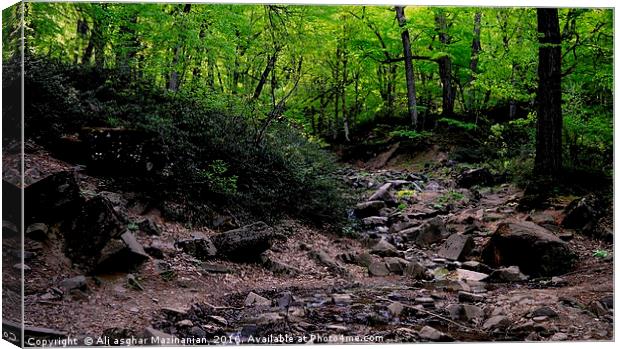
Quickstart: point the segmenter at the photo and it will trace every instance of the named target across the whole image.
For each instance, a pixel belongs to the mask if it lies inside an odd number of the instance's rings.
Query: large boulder
[[[56,173],[30,185],[24,189],[25,211],[25,218],[26,224],[38,222],[49,223],[61,222],[67,218],[75,217],[80,213],[84,200],[81,196],[79,188],[74,173],[65,171]]]
[[[475,246],[473,238],[469,235],[457,234],[450,235],[441,247],[438,252],[438,256],[444,258],[452,260],[462,260],[471,253]]]
[[[175,242],[175,247],[182,249],[184,252],[189,254],[200,260],[207,260],[213,258],[217,255],[217,249],[211,239],[201,233],[194,233],[192,239],[186,239]]]
[[[464,188],[470,188],[476,185],[488,186],[494,184],[494,178],[487,168],[481,168],[479,169],[472,169],[463,171],[457,178],[457,186]]]
[[[369,197],[368,201],[382,201],[386,203],[388,205],[392,205],[396,204],[396,200],[392,194],[390,192],[391,186],[392,188],[392,183],[387,183],[383,185],[378,189],[378,190]]]
[[[372,216],[378,216],[381,209],[385,208],[386,206],[385,202],[380,200],[376,200],[370,201],[360,203],[355,206],[354,212],[355,216],[361,219]]]
[[[482,256],[484,262],[492,266],[518,266],[525,274],[533,276],[546,276],[563,274],[571,270],[576,259],[576,254],[571,251],[567,243],[561,240],[546,229],[531,222],[520,221],[501,223],[497,229],[483,249]]]
[[[232,230],[213,236],[211,239],[217,249],[219,255],[231,260],[248,261],[255,261],[259,260],[262,253],[269,249],[275,240],[284,240],[285,238],[281,235],[276,233],[273,229],[263,222],[256,222],[256,223]]]
[[[416,244],[421,247],[426,247],[434,243],[440,242],[451,234],[447,229],[445,224],[438,216],[417,227],[406,229],[400,232],[403,238]]]
[[[599,200],[593,195],[589,195],[572,201],[566,208],[565,211],[565,216],[562,222],[563,227],[571,229],[583,229],[586,225],[594,223],[602,214]]]

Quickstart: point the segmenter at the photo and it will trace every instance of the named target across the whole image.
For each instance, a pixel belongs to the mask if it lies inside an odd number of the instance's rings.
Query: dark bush
[[[264,219],[274,219],[288,214],[317,223],[337,223],[345,217],[346,204],[341,197],[342,188],[334,174],[335,163],[331,156],[317,145],[307,140],[286,120],[280,119],[270,123],[264,136],[257,140],[257,135],[263,124],[263,112],[246,106],[243,101],[215,94],[195,94],[190,91],[169,93],[156,88],[145,82],[135,82],[130,86],[122,86],[110,72],[101,72],[39,60],[30,57],[27,61],[26,85],[29,89],[26,111],[28,136],[44,144],[55,143],[63,134],[76,132],[84,126],[122,127],[158,135],[160,146],[164,151],[165,165],[149,174],[134,178],[127,175],[117,182],[129,184],[157,202],[176,200],[190,207],[199,207],[204,204],[241,208]]]

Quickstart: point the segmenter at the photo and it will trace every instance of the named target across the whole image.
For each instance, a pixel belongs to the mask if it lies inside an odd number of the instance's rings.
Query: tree
[[[562,111],[561,71],[562,55],[561,38],[558,14],[558,9],[548,8],[538,8],[537,13],[539,40],[539,61],[538,72],[539,84],[537,94],[538,113],[536,139],[535,174],[542,176],[557,176],[562,166]]]
[[[454,114],[454,106],[456,90],[452,83],[452,61],[449,54],[444,51],[451,41],[451,37],[448,33],[448,24],[446,14],[443,9],[436,12],[435,16],[436,28],[442,50],[442,54],[438,59],[440,77],[442,85],[442,115],[450,115]]]
[[[415,80],[413,68],[412,56],[410,38],[408,29],[406,28],[407,22],[404,12],[404,6],[396,6],[395,8],[396,14],[401,31],[401,37],[403,46],[407,88],[408,110],[413,128],[417,127],[417,117],[418,119],[416,101]]]

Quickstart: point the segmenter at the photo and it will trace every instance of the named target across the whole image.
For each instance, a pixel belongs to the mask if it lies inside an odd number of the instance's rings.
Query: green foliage
[[[234,195],[237,191],[237,181],[238,177],[234,175],[227,175],[228,170],[228,166],[224,160],[216,160],[209,164],[207,169],[199,170],[198,176],[204,179],[206,184],[215,192],[228,195]]]
[[[460,202],[465,199],[464,195],[461,193],[457,191],[453,190],[449,190],[448,192],[444,193],[437,198],[436,203],[440,205],[455,204],[459,203]]]
[[[432,134],[432,133],[425,131],[408,130],[402,129],[398,129],[389,133],[391,137],[407,139],[412,140],[421,140],[429,138]]]
[[[467,131],[471,131],[476,130],[478,126],[474,123],[469,122],[465,122],[458,120],[450,118],[441,118],[436,121],[440,124],[443,124],[449,127],[461,130]]]
[[[608,257],[609,256],[609,252],[606,250],[602,250],[598,249],[593,252],[593,256],[597,258],[603,259]]]

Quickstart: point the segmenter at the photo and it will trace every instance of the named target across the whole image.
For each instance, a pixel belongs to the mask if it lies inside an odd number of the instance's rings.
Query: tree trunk
[[[408,105],[408,110],[413,128],[417,127],[417,117],[418,119],[416,102],[415,79],[413,69],[412,55],[409,32],[405,27],[407,22],[406,19],[403,6],[395,6],[396,15],[401,29],[401,38],[403,46],[406,77]]]
[[[474,16],[473,36],[470,63],[470,76],[468,82],[469,86],[476,79],[476,75],[478,71],[479,55],[481,48],[480,36],[481,24],[481,19],[482,15],[481,12],[476,12]],[[477,112],[478,108],[476,108],[476,89],[471,87],[470,94],[466,101],[466,109],[470,112],[473,108]]]
[[[252,98],[254,100],[258,99],[266,82],[269,75],[274,67],[277,60],[278,50],[276,50],[269,58],[268,56],[268,61],[266,66],[261,75],[258,85],[257,85]]]
[[[562,164],[562,134],[561,85],[561,38],[559,26],[558,10],[551,8],[538,8],[537,13],[539,40],[539,59],[538,74],[539,82],[537,94],[538,113],[537,124],[537,133],[535,166],[534,171],[536,175],[553,177],[559,174]]]
[[[180,60],[181,51],[183,50],[183,43],[179,42],[175,49],[172,65],[172,71],[169,77],[168,89],[172,91],[177,91],[179,87],[179,76],[180,74],[177,68]],[[190,12],[191,8],[191,4],[185,4],[183,11],[184,15]]]
[[[454,110],[455,94],[456,90],[452,83],[452,64],[450,56],[445,55],[438,59],[440,78],[442,85],[442,115],[450,115],[454,114]],[[443,48],[450,43],[450,38],[447,32],[447,21],[444,13],[437,13],[435,17],[437,31]]]

